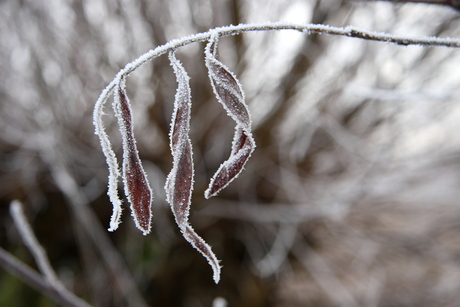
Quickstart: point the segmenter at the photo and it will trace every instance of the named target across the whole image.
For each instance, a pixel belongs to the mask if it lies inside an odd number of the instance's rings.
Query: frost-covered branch
[[[246,32],[250,32],[280,30],[294,30],[310,34],[315,33],[351,37],[390,43],[407,46],[410,45],[435,46],[456,48],[460,48],[460,39],[456,38],[424,37],[411,37],[395,35],[381,32],[369,31],[352,26],[342,27],[335,27],[326,25],[308,24],[280,23],[267,22],[258,24],[242,24],[216,28],[209,31],[188,36],[178,39],[174,39],[167,43],[149,51],[130,63],[126,65],[124,69],[120,70],[115,78],[104,90],[101,94],[96,103],[93,119],[96,127],[96,134],[100,136],[103,148],[106,148],[108,140],[104,137],[105,135],[103,124],[100,118],[103,113],[103,107],[116,84],[118,84],[121,77],[128,75],[143,64],[170,51],[193,43],[204,42],[210,39],[212,33],[217,32],[220,37],[240,34]],[[112,151],[108,150],[106,154],[112,154]]]
[[[196,34],[173,40],[167,43],[149,51],[125,66],[102,92],[95,105],[93,116],[93,120],[95,127],[95,133],[99,136],[102,148],[109,167],[109,189],[108,193],[114,206],[118,213],[121,213],[121,202],[117,196],[117,181],[120,175],[117,159],[105,130],[102,118],[104,114],[104,107],[115,86],[120,83],[121,78],[125,77],[145,63],[170,51],[194,43],[208,41],[213,33],[217,33],[220,37],[240,34],[246,32],[282,30],[294,30],[309,34],[315,33],[358,38],[406,46],[410,45],[435,46],[458,48],[460,47],[460,39],[456,38],[424,37],[411,37],[394,35],[380,32],[368,31],[351,26],[345,27],[334,27],[325,25],[309,24],[299,24],[279,22],[279,23],[268,22],[257,24],[247,24],[233,25],[225,27],[216,28],[206,32]],[[111,220],[111,230],[116,229],[119,215]]]
[[[131,205],[136,225],[146,234],[150,233],[151,214],[150,210],[153,193],[150,188],[137,151],[133,128],[134,121],[132,117],[130,103],[125,90],[125,81],[128,75],[145,63],[170,51],[170,59],[179,84],[176,96],[170,135],[173,160],[173,167],[165,186],[166,194],[177,222],[185,238],[206,257],[214,271],[214,280],[218,283],[220,276],[220,266],[218,260],[204,240],[198,236],[188,222],[194,176],[192,145],[188,135],[189,131],[191,100],[188,76],[173,52],[178,48],[194,43],[208,41],[205,52],[205,62],[212,87],[217,99],[236,123],[236,128],[230,156],[220,167],[211,180],[209,187],[204,194],[206,198],[214,196],[238,176],[256,146],[251,131],[251,118],[245,101],[243,88],[236,76],[222,63],[216,59],[217,42],[220,37],[240,34],[246,32],[288,30],[293,30],[308,34],[325,34],[358,38],[407,46],[409,45],[438,46],[460,48],[460,39],[429,37],[408,37],[364,30],[350,26],[342,28],[313,24],[274,23],[268,22],[259,24],[243,24],[218,28],[201,33],[173,40],[146,53],[127,65],[117,74],[115,78],[103,91],[96,103],[93,117],[96,133],[99,137],[109,168],[108,194],[113,204],[114,209],[109,231],[115,230],[120,222],[121,204],[117,191],[118,179],[121,175],[125,186],[125,193]],[[113,107],[118,120],[123,141],[123,172],[120,174],[118,162],[103,124],[104,106],[112,93],[115,97]]]

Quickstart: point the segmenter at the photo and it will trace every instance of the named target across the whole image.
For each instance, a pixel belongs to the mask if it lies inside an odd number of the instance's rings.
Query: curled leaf
[[[170,204],[177,223],[185,239],[207,259],[214,272],[214,280],[217,284],[220,279],[220,267],[219,262],[209,246],[193,229],[188,222],[193,187],[194,173],[191,142],[189,137],[191,104],[191,95],[189,83],[189,77],[180,62],[176,58],[173,50],[169,56],[178,83],[178,87],[175,98],[174,107],[171,124],[170,139],[170,146],[173,158],[173,167],[167,178],[165,186],[167,200]]]
[[[215,195],[224,188],[240,174],[243,169],[245,164],[255,148],[255,143],[251,131],[251,122],[249,110],[245,102],[244,92],[242,86],[234,74],[222,63],[216,59],[217,43],[218,35],[214,34],[207,45],[205,52],[205,63],[208,69],[208,72],[212,87],[217,99],[224,107],[229,115],[237,124],[232,146],[232,151],[229,158],[219,168],[211,180],[208,188],[205,192],[205,197],[209,198]]]
[[[207,45],[205,53],[205,63],[207,67],[210,80],[215,94],[219,102],[223,105],[227,112],[235,121],[239,125],[250,131],[251,121],[248,108],[245,102],[244,92],[242,86],[234,74],[222,63],[216,59],[215,54],[217,46],[217,39],[215,36]]]
[[[192,151],[190,142],[187,142],[180,146],[173,155],[175,155],[173,159],[173,168],[168,176],[166,186],[167,200],[171,205],[177,223],[181,229],[183,225],[188,223],[188,219],[191,202],[191,198],[193,187],[193,183],[194,171],[192,157]]]
[[[151,212],[151,205],[153,198],[153,193],[149,185],[147,177],[140,160],[134,136],[130,103],[125,91],[125,79],[122,77],[116,89],[113,107],[119,124],[123,145],[123,166],[122,175],[125,188],[125,193],[131,205],[132,215],[134,219],[136,226],[142,231],[144,235],[150,233],[152,213]]]
[[[212,251],[210,246],[199,236],[196,233],[190,225],[186,225],[186,227],[181,229],[183,235],[186,240],[206,258],[213,269],[213,279],[216,284],[220,282],[220,271],[221,267],[215,255]]]
[[[221,165],[211,180],[208,188],[205,192],[205,198],[209,198],[216,195],[230,183],[235,178],[239,175],[243,169],[245,164],[256,146],[252,135],[239,126],[237,126],[232,146],[232,151],[228,160],[221,164]]]

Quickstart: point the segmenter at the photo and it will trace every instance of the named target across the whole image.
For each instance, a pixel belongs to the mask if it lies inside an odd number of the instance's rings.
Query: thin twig
[[[277,235],[274,241],[270,250],[264,257],[257,265],[259,272],[261,277],[266,277],[271,275],[278,271],[283,264],[287,259],[288,254],[290,250],[291,250],[298,232],[298,223],[293,223],[289,221],[285,221],[280,224]]]
[[[33,231],[24,214],[21,203],[17,200],[13,200],[10,205],[10,213],[14,221],[15,225],[19,232],[25,244],[28,248],[32,254],[37,264],[39,269],[44,276],[50,284],[57,288],[64,287],[59,281],[55,272],[52,268],[48,258],[45,251],[38,241]]]
[[[292,251],[294,255],[309,273],[310,273],[317,283],[330,298],[334,303],[335,306],[340,306],[344,307],[353,306],[359,306],[359,305],[354,297],[341,281],[323,258],[313,249],[307,244],[299,240],[294,245]],[[307,252],[309,256],[306,256]]]

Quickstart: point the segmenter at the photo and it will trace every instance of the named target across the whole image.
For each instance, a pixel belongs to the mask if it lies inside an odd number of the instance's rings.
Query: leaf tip
[[[214,194],[212,194],[211,191],[211,187],[209,187],[204,193],[205,200],[206,199],[208,199],[216,195]]]
[[[218,284],[220,280],[220,270],[219,268],[219,272],[215,272],[213,277],[215,284]]]
[[[147,229],[141,229],[143,233],[144,236],[148,236],[146,235],[150,234],[151,230],[150,227]]]

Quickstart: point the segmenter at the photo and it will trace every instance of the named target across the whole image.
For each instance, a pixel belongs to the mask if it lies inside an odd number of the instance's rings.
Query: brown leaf
[[[214,91],[218,100],[224,107],[230,116],[234,119],[236,123],[250,130],[251,121],[248,108],[245,102],[244,93],[241,85],[237,79],[224,64],[217,60],[211,53],[206,53],[206,64]]]
[[[114,108],[119,124],[123,142],[123,179],[125,187],[125,193],[131,205],[132,214],[136,225],[139,229],[143,231],[144,235],[150,233],[151,227],[151,205],[153,198],[153,193],[149,185],[147,177],[140,160],[137,149],[136,142],[134,136],[130,103],[125,91],[125,81],[123,78],[118,85],[115,95]]]
[[[207,259],[213,270],[214,274],[214,280],[217,284],[220,279],[220,269],[219,262],[209,246],[193,229],[188,222],[194,178],[194,170],[192,154],[192,146],[189,136],[190,124],[191,96],[189,82],[189,78],[181,63],[177,60],[173,50],[169,56],[178,84],[178,88],[175,96],[174,111],[172,116],[170,138],[170,145],[173,158],[173,167],[167,178],[165,186],[167,200],[170,204],[177,223],[185,239]]]
[[[209,187],[205,192],[205,197],[209,198],[215,195],[224,188],[241,173],[245,164],[255,148],[255,143],[251,131],[251,120],[248,108],[245,102],[244,93],[242,86],[233,73],[222,63],[216,59],[217,35],[213,35],[208,44],[205,51],[205,61],[213,90],[218,100],[224,107],[227,111],[228,115],[232,117],[237,124],[234,139],[232,145],[232,151],[229,158],[219,168],[211,180]]]
[[[237,127],[233,143],[231,155],[228,160],[221,164],[221,165],[211,180],[208,188],[205,192],[205,198],[209,198],[216,195],[230,183],[235,178],[240,174],[253,151],[255,147],[255,143],[250,133],[248,133],[241,127]]]

